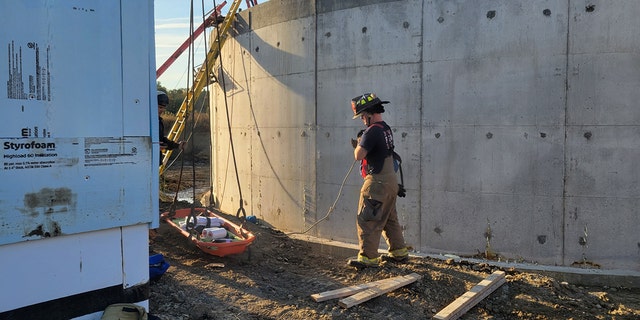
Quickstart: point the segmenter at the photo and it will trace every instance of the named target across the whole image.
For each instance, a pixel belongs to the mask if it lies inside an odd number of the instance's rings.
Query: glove
[[[406,190],[402,184],[398,184],[399,188],[398,193],[397,192],[398,197],[405,197],[406,195]]]
[[[353,148],[355,149],[359,143],[360,141],[360,139],[363,134],[365,130],[360,130],[357,135],[357,139],[351,139],[351,143]]]

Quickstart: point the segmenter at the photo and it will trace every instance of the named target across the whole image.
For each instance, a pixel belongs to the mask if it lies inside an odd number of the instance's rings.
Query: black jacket
[[[179,147],[179,143],[177,143],[167,138],[164,133],[164,125],[163,120],[160,116],[159,119],[159,138],[160,144],[161,146],[167,148],[165,149],[171,150],[175,149]]]

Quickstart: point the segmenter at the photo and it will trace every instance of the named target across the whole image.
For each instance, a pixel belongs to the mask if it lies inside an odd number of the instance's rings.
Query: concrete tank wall
[[[350,98],[365,92],[374,92],[389,103],[384,118],[394,129],[397,150],[402,156],[407,197],[398,200],[398,209],[408,242],[422,252],[472,255],[488,251],[502,257],[551,265],[592,267],[640,271],[640,237],[639,226],[640,172],[634,167],[640,159],[640,89],[640,26],[638,1],[568,0],[383,1],[273,0],[240,13],[233,38],[224,45],[218,83],[213,91],[213,179],[219,207],[232,214],[242,210],[288,232],[303,232],[322,219],[307,235],[356,243],[355,214],[361,181],[357,163],[341,186],[354,158],[349,140],[363,127],[361,121],[351,119]]]

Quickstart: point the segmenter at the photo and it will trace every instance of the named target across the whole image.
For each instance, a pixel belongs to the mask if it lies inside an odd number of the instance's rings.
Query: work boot
[[[408,260],[409,254],[407,246],[402,248],[397,249],[393,250],[390,250],[387,255],[384,255],[381,257],[383,261],[402,262],[404,262]]]
[[[369,258],[361,254],[358,254],[357,259],[349,259],[347,263],[348,265],[353,266],[357,268],[375,267],[379,267],[381,262],[381,258],[379,257],[373,258]]]

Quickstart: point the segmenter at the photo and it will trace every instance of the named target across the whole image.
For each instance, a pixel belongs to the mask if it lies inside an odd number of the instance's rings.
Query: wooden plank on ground
[[[422,276],[416,273],[414,273],[404,276],[387,279],[384,283],[376,285],[364,290],[349,297],[339,300],[339,305],[344,308],[348,308],[355,305],[359,304],[386,293],[419,280]]]
[[[504,271],[495,271],[490,275],[446,307],[439,312],[434,317],[434,319],[449,320],[457,319],[458,318],[469,310],[479,302],[494,291],[499,287],[506,282]]]
[[[313,294],[311,296],[312,299],[317,302],[320,302],[332,299],[346,297],[358,293],[367,289],[385,284],[385,283],[397,281],[398,279],[402,279],[409,276],[400,276],[376,281],[358,285],[351,286],[339,289]]]

